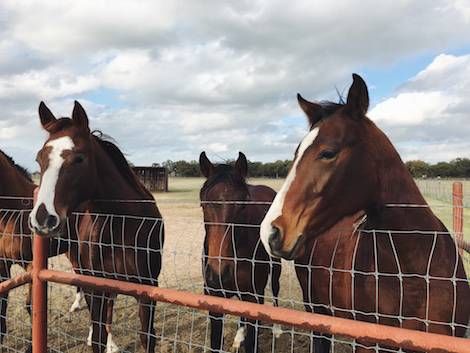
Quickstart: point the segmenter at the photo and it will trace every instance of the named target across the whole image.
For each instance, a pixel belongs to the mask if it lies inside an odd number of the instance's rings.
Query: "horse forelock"
[[[235,171],[233,166],[226,164],[220,164],[215,166],[215,171],[204,183],[200,191],[201,200],[205,199],[207,192],[211,190],[215,185],[221,182],[227,182],[233,185],[243,188],[248,192],[248,184],[246,183],[246,179],[241,176]]]

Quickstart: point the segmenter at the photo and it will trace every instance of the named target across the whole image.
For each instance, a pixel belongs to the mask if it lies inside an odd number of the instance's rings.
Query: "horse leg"
[[[141,343],[144,348],[145,352],[149,353],[153,353],[155,351],[156,339],[154,325],[154,321],[156,301],[142,298],[139,302],[139,319],[140,317],[142,331],[140,335]]]
[[[90,329],[91,337],[91,345],[94,353],[103,353],[107,346],[106,318],[105,316],[107,313],[107,300],[104,292],[87,291],[85,295],[90,311],[92,324]]]
[[[223,345],[223,328],[224,316],[225,315],[213,312],[209,312],[210,321],[211,327],[211,352],[221,352]]]
[[[324,334],[318,333],[316,334],[322,337],[320,338],[314,338],[314,352],[317,353],[329,353],[330,351],[332,336],[328,334]],[[315,307],[314,306],[313,311],[318,314],[329,315],[328,311],[324,308],[320,307]]]
[[[312,332],[312,335],[310,339],[310,348],[309,353],[329,353],[331,345],[331,335],[324,334],[317,332]],[[313,304],[308,304],[306,303],[304,307],[306,312],[311,312],[309,313],[315,312],[315,313],[328,315],[328,312],[324,308],[314,307]]]
[[[106,312],[106,328],[107,334],[106,353],[114,353],[119,352],[119,348],[113,340],[112,335],[112,321],[114,301],[117,295],[111,294],[108,299]],[[94,326],[90,325],[88,334],[87,339],[87,345],[91,347],[93,340],[92,335],[93,337],[93,327]],[[83,290],[77,287],[77,289],[81,292],[84,297]],[[91,312],[91,308],[88,308],[90,312]]]
[[[259,320],[253,320],[245,318],[241,319],[244,324],[245,331],[241,333],[246,335],[243,340],[246,353],[253,353],[258,352],[259,340],[259,329],[258,331],[259,324]],[[257,295],[253,294],[241,294],[241,300],[244,301],[262,304],[264,304],[264,299],[263,292]]]
[[[244,341],[246,336],[246,324],[245,322],[241,317],[238,324],[238,328],[232,344],[232,351],[238,351],[241,345]]]
[[[113,313],[114,301],[116,297],[116,295],[114,294],[110,294],[107,301],[106,323],[107,339],[106,353],[116,353],[120,351],[119,347],[117,345],[113,340],[112,331],[112,325]]]
[[[84,299],[84,294],[83,290],[79,287],[78,288],[77,286],[76,291],[75,299],[71,306],[69,310],[70,313],[72,313],[83,308],[83,306],[82,302]]]
[[[9,292],[4,292],[0,294],[0,344],[3,344],[3,341],[6,335],[7,329],[7,321],[6,314],[7,316],[8,296]],[[5,261],[0,261],[0,281],[4,281],[10,278],[10,264]]]
[[[280,263],[276,262],[273,262],[272,270],[271,275],[271,285],[273,296],[273,305],[276,307],[280,306],[279,305],[278,299],[280,288],[280,283],[281,267]],[[272,331],[275,338],[279,338],[283,332],[282,329],[281,325],[277,324],[273,324]]]
[[[32,282],[28,283],[28,290],[26,300],[25,306],[26,304],[26,310],[31,320],[32,318]],[[24,268],[26,272],[28,272],[32,271],[32,263],[30,263]]]

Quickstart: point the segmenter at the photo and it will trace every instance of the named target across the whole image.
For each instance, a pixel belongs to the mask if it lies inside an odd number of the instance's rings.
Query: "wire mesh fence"
[[[165,225],[165,239],[163,250],[145,246],[141,239],[152,232],[162,238],[161,219],[112,214],[76,214],[70,218],[61,236],[62,242],[52,242],[50,255],[63,254],[49,259],[49,268],[57,270],[143,283],[156,284],[152,269],[145,271],[138,264],[151,265],[150,259],[157,253],[162,255],[161,273],[158,277],[159,286],[197,293],[208,292],[225,297],[250,297],[256,287],[255,265],[266,264],[271,270],[274,264],[271,258],[257,259],[254,254],[263,247],[257,239],[251,254],[240,254],[235,247],[237,234],[245,229],[257,228],[259,224],[235,223],[212,223],[208,225],[221,227],[218,255],[210,256],[204,253],[204,241],[208,224],[204,223],[200,203],[194,200],[158,201]],[[372,269],[362,269],[354,257],[344,262],[341,239],[352,233],[352,227],[334,229],[336,236],[324,263],[314,262],[325,249],[317,242],[310,243],[309,252],[297,263],[282,261],[279,295],[273,295],[271,279],[261,285],[264,293],[255,293],[255,300],[271,306],[276,298],[280,306],[302,311],[328,312],[343,317],[362,319],[405,327],[419,324],[424,331],[437,326],[449,327],[452,333],[461,328],[468,329],[468,324],[458,320],[457,288],[469,284],[468,278],[457,275],[458,261],[454,260],[453,272],[443,274],[435,269],[441,258],[436,246],[443,239],[455,239],[454,232],[421,231],[421,237],[428,239],[421,250],[429,260],[421,271],[407,272],[399,267],[396,242],[411,232],[361,231],[357,243],[361,237],[374,244],[371,257],[377,265]],[[105,299],[113,303],[112,322],[104,310],[99,318],[108,333],[107,351],[144,352],[140,335],[154,338],[157,352],[204,352],[211,350],[211,316],[205,311],[164,303],[157,303],[154,316],[155,332],[145,332],[135,298],[119,295],[115,298],[109,293],[104,293]],[[50,283],[48,289],[48,348],[54,352],[82,352],[89,351],[91,318],[87,304],[75,287]],[[337,336],[330,337],[306,330],[284,326],[281,332],[269,322],[249,322],[247,327],[254,327],[258,334],[258,352],[314,352],[314,342],[319,338],[327,339],[335,352],[346,352],[363,347],[366,343]],[[25,303],[28,296],[28,286],[23,286],[9,292],[7,318],[8,332],[1,347],[6,351],[24,352],[31,343],[31,325]],[[227,315],[221,319],[224,341],[221,352],[244,351],[243,340],[247,340],[247,330],[240,326],[240,318]],[[21,247],[15,262],[25,267],[32,261],[27,248],[32,236],[22,227],[4,227],[3,239],[21,239]],[[450,292],[452,310],[449,318],[442,322],[432,316],[435,304],[433,298],[442,297],[444,292]],[[405,301],[407,286],[426,296],[424,307],[414,312],[407,307]],[[431,202],[433,209],[444,221],[448,228],[452,229],[453,205]],[[235,273],[241,268],[251,283],[239,283],[236,275],[233,286],[226,284],[221,277],[235,275],[221,270],[227,264],[235,268]],[[355,306],[356,281],[368,283],[370,300],[361,307]],[[380,268],[379,259],[384,255],[379,245],[387,243],[397,269],[392,270]],[[3,219],[18,224],[27,221],[27,211],[22,210],[15,213],[9,210],[0,210]],[[83,217],[87,217],[90,237],[78,239],[77,234]],[[215,284],[207,282],[207,263],[209,259],[216,270]],[[467,276],[470,272],[470,256],[466,251],[460,251]],[[393,310],[382,312],[379,304],[383,300],[394,301]],[[392,298],[382,299],[383,286],[393,287]],[[12,263],[13,251],[3,253],[1,259],[4,264]],[[133,229],[133,241],[123,240],[127,226]],[[351,289],[346,294],[335,289],[340,281]],[[459,254],[459,244],[453,241],[450,254]],[[230,252],[221,254],[225,241],[232,245]],[[12,276],[25,270],[15,264],[12,269]],[[151,303],[140,302],[143,311],[151,309]],[[71,307],[77,299],[81,307],[71,313]],[[95,292],[90,300],[99,300],[102,295]],[[390,347],[380,347],[380,351],[398,351]],[[464,240],[468,235],[462,219]],[[119,265],[114,260],[119,257],[123,260]],[[440,283],[438,290],[433,287],[434,283]],[[468,210],[463,206],[463,218]]]

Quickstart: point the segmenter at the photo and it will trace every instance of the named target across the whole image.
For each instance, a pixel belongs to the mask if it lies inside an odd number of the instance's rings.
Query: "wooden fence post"
[[[458,244],[463,244],[463,186],[462,182],[453,182],[453,189],[452,193],[453,197],[453,231],[457,239]],[[462,257],[463,251],[461,246],[459,246],[459,252]]]

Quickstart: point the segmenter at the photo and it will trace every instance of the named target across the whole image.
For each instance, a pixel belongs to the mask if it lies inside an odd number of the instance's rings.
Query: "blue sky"
[[[37,106],[43,99],[57,116],[70,115],[74,99],[78,99],[87,110],[92,126],[113,136],[132,163],[145,165],[170,159],[196,159],[203,149],[212,157],[234,158],[240,150],[245,152],[249,159],[266,161],[291,158],[297,144],[306,131],[305,119],[297,105],[295,97],[297,91],[310,100],[336,99],[336,89],[347,91],[353,72],[360,73],[368,83],[371,99],[369,115],[389,136],[405,160],[418,158],[432,162],[470,156],[469,123],[470,99],[470,3],[462,0],[371,1],[297,1],[286,6],[286,1],[268,0],[222,2],[206,0],[196,2],[136,1],[115,0],[112,7],[105,1],[7,1],[0,2],[0,124],[1,148],[31,170],[38,169],[33,158],[46,137],[38,123]]]

